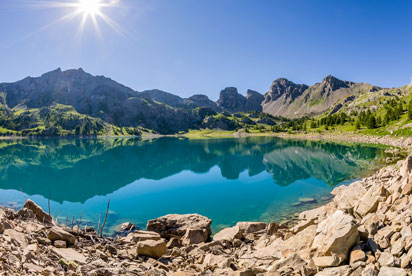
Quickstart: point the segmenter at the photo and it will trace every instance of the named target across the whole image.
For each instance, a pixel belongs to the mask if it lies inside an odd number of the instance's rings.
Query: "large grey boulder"
[[[210,237],[211,231],[210,226],[212,222],[208,217],[202,216],[198,214],[187,214],[183,215],[177,214],[172,214],[164,216],[151,220],[149,220],[147,224],[147,230],[156,232],[160,234],[163,238],[169,238],[175,236],[183,237],[188,229],[197,230],[205,229],[208,238]]]
[[[320,223],[317,228],[317,233],[312,245],[312,249],[316,250],[317,256],[336,256],[340,259],[340,263],[347,259],[349,251],[355,244],[358,234],[356,223],[354,218],[340,210],[337,210],[334,214]]]

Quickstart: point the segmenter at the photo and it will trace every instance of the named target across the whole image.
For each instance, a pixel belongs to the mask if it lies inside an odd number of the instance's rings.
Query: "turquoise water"
[[[142,141],[138,139],[52,139],[34,140],[0,140],[0,204],[17,208],[21,206],[27,198],[31,198],[47,211],[50,197],[51,213],[61,224],[78,218],[83,212],[82,221],[90,226],[98,222],[99,214],[104,215],[109,198],[111,202],[106,232],[113,232],[117,224],[129,221],[144,229],[147,220],[171,213],[198,213],[213,219],[212,229],[216,231],[223,227],[233,225],[239,221],[283,221],[299,211],[312,208],[330,199],[330,192],[335,185],[361,176],[378,165],[385,155],[384,150],[376,147],[361,145],[343,145],[310,141],[294,141],[271,137],[250,137],[252,138],[195,140],[168,138]],[[299,203],[300,198],[314,198],[314,203]]]

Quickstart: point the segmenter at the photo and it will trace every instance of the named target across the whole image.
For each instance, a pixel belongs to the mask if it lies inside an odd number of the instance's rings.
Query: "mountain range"
[[[220,113],[256,112],[289,118],[318,115],[327,112],[335,112],[345,103],[352,101],[360,95],[377,91],[383,88],[367,84],[340,80],[332,76],[328,76],[319,83],[310,86],[303,84],[296,84],[284,78],[276,79],[264,95],[254,90],[247,90],[245,97],[234,87],[223,88],[216,103],[204,95],[194,95],[188,98],[182,98],[171,93],[155,89],[138,92],[104,76],[94,76],[80,69],[63,71],[60,68],[37,77],[29,77],[13,83],[0,83],[0,127],[7,130],[20,131],[35,129],[52,135],[59,129],[68,130],[77,128],[72,134],[103,135],[119,128],[126,128],[126,134],[138,129],[147,129],[162,134],[170,134],[191,129],[210,128],[222,128],[235,129],[237,125],[230,125],[224,118],[213,117]],[[267,124],[273,125],[274,121],[272,117]],[[247,122],[248,117],[242,120]]]

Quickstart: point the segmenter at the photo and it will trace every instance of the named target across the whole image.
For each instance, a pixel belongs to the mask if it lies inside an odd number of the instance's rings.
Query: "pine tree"
[[[359,120],[356,120],[356,122],[355,126],[356,130],[359,130],[360,128],[360,124]]]

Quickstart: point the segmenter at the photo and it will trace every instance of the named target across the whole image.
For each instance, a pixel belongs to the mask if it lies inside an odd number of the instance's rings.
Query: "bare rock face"
[[[167,249],[166,244],[164,240],[147,240],[145,241],[140,242],[137,244],[136,251],[137,255],[146,256],[154,258],[159,258],[164,255],[167,251]]]
[[[318,256],[332,256],[334,255],[340,258],[340,263],[346,260],[350,249],[352,248],[356,241],[358,234],[356,223],[353,217],[339,210],[337,210],[334,214],[320,223],[317,229],[317,234],[311,247],[316,250]]]
[[[168,215],[151,220],[148,221],[147,226],[147,231],[153,231],[159,233],[162,237],[167,238],[175,236],[183,237],[186,233],[187,229],[198,230],[206,229],[207,236],[209,239],[211,232],[210,226],[212,222],[209,218],[202,216],[198,214],[187,214],[183,215],[175,214]]]
[[[19,214],[23,214],[25,210],[31,210],[35,216],[38,221],[40,222],[52,224],[53,222],[53,220],[51,216],[42,210],[43,209],[31,200],[29,198],[25,203],[23,209],[19,211]]]
[[[56,226],[50,229],[48,233],[48,239],[52,241],[56,241],[59,240],[64,241],[68,244],[74,244],[76,239],[73,235],[67,232],[61,228]]]
[[[262,107],[261,105],[264,99],[264,96],[256,91],[250,90],[247,91],[247,95],[246,97],[238,93],[237,88],[233,87],[227,87],[220,92],[220,97],[216,103],[218,107],[222,109],[227,111],[232,112],[262,111]]]

